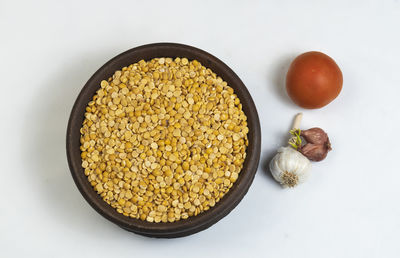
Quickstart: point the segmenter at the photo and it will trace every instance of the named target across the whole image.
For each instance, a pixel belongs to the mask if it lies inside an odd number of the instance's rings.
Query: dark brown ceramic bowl
[[[67,131],[67,154],[70,170],[76,184],[82,195],[95,210],[107,219],[125,229],[132,232],[147,236],[169,238],[186,236],[208,228],[228,214],[231,210],[235,208],[247,192],[254,178],[259,163],[261,138],[258,114],[250,94],[241,80],[229,67],[217,58],[206,52],[190,46],[172,43],[159,43],[141,46],[127,51],[113,58],[104,65],[90,78],[81,91],[73,107],[69,120]],[[248,119],[249,131],[248,135],[249,143],[247,150],[247,155],[242,169],[237,180],[227,194],[211,209],[196,216],[183,220],[171,223],[152,223],[130,218],[118,213],[98,195],[88,181],[81,166],[80,137],[80,131],[84,118],[85,108],[99,87],[101,81],[110,77],[117,70],[143,59],[148,60],[157,57],[185,57],[190,60],[197,59],[205,66],[211,69],[231,86],[240,99],[245,113]]]

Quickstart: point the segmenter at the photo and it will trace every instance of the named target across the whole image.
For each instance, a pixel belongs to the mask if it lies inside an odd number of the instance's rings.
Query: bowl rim
[[[261,135],[259,117],[254,103],[246,87],[238,76],[222,61],[205,51],[191,46],[177,43],[153,43],[130,49],[114,57],[98,69],[89,79],[81,90],[74,104],[68,121],[66,143],[66,150],[69,168],[75,183],[83,197],[96,211],[108,220],[131,232],[147,236],[169,238],[186,236],[206,229],[224,217],[237,206],[247,192],[254,178],[260,159]],[[249,130],[248,136],[249,144],[246,150],[246,157],[241,171],[237,180],[232,187],[216,205],[208,210],[196,216],[170,223],[154,223],[131,218],[119,213],[102,199],[90,184],[81,166],[80,145],[80,129],[84,119],[85,107],[99,88],[100,80],[109,78],[116,70],[142,59],[149,60],[156,57],[178,57],[187,57],[189,60],[196,59],[219,76],[231,86],[239,98],[247,118]],[[178,55],[173,53],[183,53]],[[148,58],[139,58],[143,56]]]

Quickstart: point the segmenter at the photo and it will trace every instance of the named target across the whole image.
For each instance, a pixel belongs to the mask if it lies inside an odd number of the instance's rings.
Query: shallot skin
[[[301,147],[301,148],[299,151],[310,160],[313,161],[320,161],[326,158],[328,151],[325,147],[324,145],[309,143],[308,143]]]
[[[309,143],[318,144],[324,144],[325,142],[329,142],[329,140],[328,136],[325,132],[325,131],[320,128],[316,127],[306,130],[302,130],[300,135]]]
[[[315,161],[320,161],[326,158],[328,152],[332,149],[330,141],[328,135],[320,128],[315,127],[307,130],[301,131],[301,136],[308,142],[304,145],[297,149],[305,156],[310,160]]]

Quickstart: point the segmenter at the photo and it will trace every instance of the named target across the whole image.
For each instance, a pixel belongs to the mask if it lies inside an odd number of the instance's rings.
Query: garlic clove
[[[308,177],[311,166],[311,162],[303,155],[299,152],[290,147],[282,147],[278,149],[278,152],[271,161],[269,165],[272,174],[275,180],[279,182],[283,187],[294,187],[304,182]]]

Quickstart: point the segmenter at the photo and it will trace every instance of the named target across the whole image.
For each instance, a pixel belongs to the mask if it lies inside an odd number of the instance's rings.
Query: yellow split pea
[[[231,87],[213,72],[200,64],[197,60],[190,61],[186,58],[156,58],[147,62],[143,60],[115,72],[111,78],[100,83],[101,88],[97,92],[86,108],[85,118],[81,131],[81,147],[82,166],[90,183],[102,198],[120,213],[133,218],[155,222],[172,222],[194,216],[213,207],[229,190],[237,179],[246,156],[247,137],[248,131],[247,120],[239,100]]]

